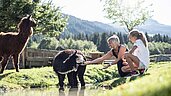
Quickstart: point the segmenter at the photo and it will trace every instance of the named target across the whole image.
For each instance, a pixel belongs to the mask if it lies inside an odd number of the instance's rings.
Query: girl
[[[125,58],[129,66],[129,69],[128,66],[126,66],[122,67],[122,71],[124,72],[131,71],[132,75],[135,75],[136,73],[136,71],[134,70],[141,69],[147,69],[149,65],[150,59],[149,61],[149,56],[148,43],[146,38],[145,35],[137,30],[132,30],[129,35],[129,40],[133,43],[135,44],[133,45],[132,49],[129,51],[130,52],[125,54]]]

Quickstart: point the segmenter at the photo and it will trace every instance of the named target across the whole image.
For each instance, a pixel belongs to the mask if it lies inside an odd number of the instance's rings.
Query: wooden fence
[[[51,66],[51,62],[54,57],[59,51],[55,50],[44,50],[36,49],[26,48],[22,53],[20,57],[20,62],[19,64],[20,68],[25,68],[38,67],[47,66]],[[101,52],[90,52],[89,55],[90,58],[95,59],[102,56],[105,53]],[[12,60],[10,59],[8,64],[7,67],[9,69],[14,68],[12,62]]]
[[[24,57],[23,55],[24,59],[23,57],[24,62],[23,60],[24,64],[24,68],[37,67],[46,66],[50,66],[51,64],[49,61],[53,59],[53,57],[59,52],[55,50],[47,50],[33,49],[27,48],[24,52]]]
[[[60,51],[54,50],[44,50],[36,49],[26,48],[23,52],[20,57],[20,62],[19,64],[20,68],[25,68],[38,67],[47,66],[51,66],[51,62],[49,61],[52,61],[53,57]],[[154,55],[150,56],[150,61],[156,62],[163,61],[171,61],[171,54],[161,54],[157,55]],[[91,52],[90,54],[89,52],[89,57],[92,57],[90,58],[95,59],[104,55],[104,53],[102,52]],[[9,69],[13,68],[13,64],[11,64],[12,62],[10,58],[9,63],[7,66],[8,70]],[[108,61],[107,59],[106,61]]]
[[[20,62],[19,64],[20,68],[24,68],[39,67],[45,66],[49,66],[52,64],[48,61],[50,61],[54,58],[53,57],[59,52],[55,50],[44,50],[36,49],[26,48],[22,53],[20,57]],[[9,63],[7,66],[8,70],[9,69],[13,68],[12,61],[10,58]]]
[[[171,54],[159,54],[157,55],[151,55],[150,58],[151,63],[152,62],[156,62],[167,61],[171,61]]]

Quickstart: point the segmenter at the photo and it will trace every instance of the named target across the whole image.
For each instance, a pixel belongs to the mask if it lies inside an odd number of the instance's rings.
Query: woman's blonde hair
[[[120,40],[118,36],[117,35],[113,35],[107,39],[107,42],[111,41],[111,40],[115,42],[120,43]]]
[[[147,42],[148,44],[146,37],[144,33],[139,31],[140,30],[134,29],[131,31],[130,30],[129,36],[136,37],[138,38],[136,39],[141,39],[145,46],[146,47],[148,46]]]

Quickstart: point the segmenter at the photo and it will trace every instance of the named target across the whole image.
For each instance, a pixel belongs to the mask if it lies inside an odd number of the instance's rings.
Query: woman
[[[130,73],[128,72],[124,72],[120,69],[124,66],[126,65],[123,65],[124,55],[127,50],[125,46],[120,44],[120,41],[118,36],[116,35],[114,35],[110,37],[107,39],[108,44],[111,49],[111,50],[106,53],[106,54],[101,57],[98,58],[91,61],[87,61],[83,63],[85,63],[85,65],[99,63],[104,62],[102,61],[110,59],[113,55],[114,56],[117,58],[114,60],[115,61],[111,63],[111,65],[110,63],[108,67],[112,65],[117,64],[119,75],[122,77],[126,76]]]

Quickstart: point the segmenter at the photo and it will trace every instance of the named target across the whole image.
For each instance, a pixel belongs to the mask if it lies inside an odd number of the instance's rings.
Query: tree
[[[86,40],[86,34],[81,32],[82,33],[78,33],[77,38],[79,40]]]
[[[169,36],[168,35],[164,35],[163,38],[163,42],[168,42],[169,40]]]
[[[155,34],[153,37],[154,42],[162,42],[162,36],[159,34]]]
[[[104,52],[105,52],[109,51],[108,42],[107,44],[107,39],[108,37],[106,33],[102,33],[100,43],[98,47],[98,50]]]
[[[149,8],[153,5],[152,4],[148,5],[147,6],[145,0],[105,0],[104,9],[104,10],[107,14],[106,18],[113,20],[113,23],[118,23],[122,26],[125,26],[127,30],[125,31],[130,31],[135,27],[139,25],[144,23],[145,21],[151,17],[151,12],[154,12]],[[132,1],[134,2],[131,2]]]
[[[32,14],[34,19],[36,20],[38,25],[35,29],[34,34],[41,34],[52,37],[56,37],[59,36],[60,33],[63,32],[66,27],[68,17],[65,15],[61,13],[61,9],[58,7],[53,6],[53,5],[51,2],[51,0],[47,3],[45,3],[41,4],[40,1],[42,0],[1,0],[0,3],[0,32],[16,31],[17,29],[17,25],[22,17],[26,16],[28,14]]]
[[[32,14],[33,12],[32,0],[1,0],[0,3],[0,32],[15,31],[16,31],[17,27],[17,25],[22,17],[26,15],[27,14]],[[37,4],[37,2],[34,3]]]
[[[146,36],[148,42],[151,42],[151,39],[147,32],[145,32],[145,36]]]
[[[57,39],[53,37],[53,38],[46,37],[48,38],[44,38],[38,46],[38,49],[46,49],[55,50],[57,48],[58,44],[58,43]]]
[[[117,35],[119,38],[121,44],[124,44],[125,43],[124,40],[123,36],[121,32],[118,32]]]
[[[40,5],[35,6],[34,12],[35,14],[35,16],[37,20],[38,25],[39,25],[36,29],[36,33],[38,33],[51,37],[56,37],[60,35],[61,33],[62,32],[63,32],[66,27],[68,18],[69,17],[61,13],[61,11],[60,7],[56,7],[52,4],[51,0],[49,2],[45,3],[44,3]]]
[[[98,32],[96,32],[91,35],[92,36],[92,40],[91,41],[97,46],[99,46],[100,38],[100,36]]]

